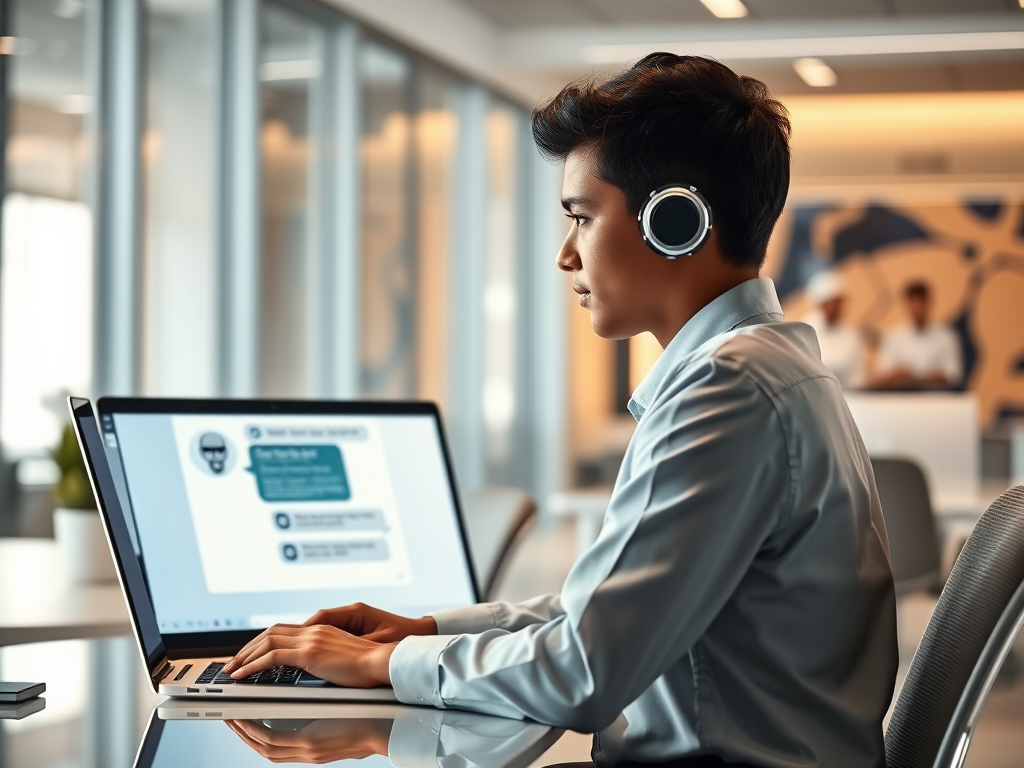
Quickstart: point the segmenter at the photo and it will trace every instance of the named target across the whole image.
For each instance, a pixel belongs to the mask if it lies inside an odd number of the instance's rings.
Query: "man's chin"
[[[628,334],[623,334],[618,324],[610,321],[607,317],[602,317],[600,313],[590,310],[591,322],[592,328],[596,335],[604,339],[611,340],[617,340],[627,338]]]

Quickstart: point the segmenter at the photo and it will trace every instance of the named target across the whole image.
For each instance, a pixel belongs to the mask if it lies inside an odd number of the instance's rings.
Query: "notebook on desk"
[[[438,410],[430,403],[303,402],[102,398],[94,411],[88,399],[68,398],[74,424],[103,520],[140,649],[155,692],[173,697],[288,698],[361,701],[395,701],[391,688],[353,689],[338,687],[295,668],[279,667],[240,682],[220,673],[220,667],[251,638],[276,623],[302,623],[320,608],[365,602],[399,614],[419,616],[434,610],[474,603],[478,597]]]

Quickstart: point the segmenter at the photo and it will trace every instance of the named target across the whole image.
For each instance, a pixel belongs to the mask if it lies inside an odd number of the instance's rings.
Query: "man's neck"
[[[664,350],[686,323],[703,308],[722,295],[748,280],[759,277],[759,270],[755,268],[745,269],[725,269],[709,270],[706,274],[690,276],[700,279],[684,280],[678,292],[670,292],[671,300],[666,299],[657,327],[649,329]]]

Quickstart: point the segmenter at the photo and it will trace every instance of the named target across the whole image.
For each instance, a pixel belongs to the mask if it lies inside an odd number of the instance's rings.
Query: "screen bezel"
[[[120,414],[189,415],[212,415],[377,416],[430,416],[435,422],[466,565],[466,571],[474,602],[480,602],[480,593],[471,558],[461,502],[449,448],[439,409],[435,403],[427,401],[332,401],[296,400],[148,398],[100,397],[96,408],[99,419]],[[219,655],[236,651],[264,630],[250,630],[210,631],[190,633],[161,633],[170,658],[186,654]],[[145,575],[145,558],[143,552],[142,567]]]
[[[145,594],[136,594],[135,587],[129,588],[130,583],[123,557],[136,557],[129,540],[128,553],[122,553],[114,527],[115,519],[127,525],[114,485],[112,476],[103,449],[98,419],[89,400],[84,398],[68,397],[68,405],[72,416],[75,433],[87,468],[87,473],[103,525],[122,591],[129,613],[140,652],[151,676],[162,664],[166,657],[166,646],[161,632],[161,642],[151,649],[147,648],[141,626],[138,609],[154,612],[143,570],[141,588]],[[93,420],[100,451],[99,457],[90,450],[85,438],[85,430],[89,427],[81,421],[88,418]],[[158,626],[154,613],[152,620],[154,625]],[[135,561],[141,571],[141,565]],[[104,488],[114,493],[107,493]]]

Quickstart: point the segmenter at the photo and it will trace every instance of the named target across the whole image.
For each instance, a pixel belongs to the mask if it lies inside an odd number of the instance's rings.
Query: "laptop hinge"
[[[168,672],[171,666],[170,662],[165,656],[156,669],[152,672],[151,677],[155,687],[160,681]]]

